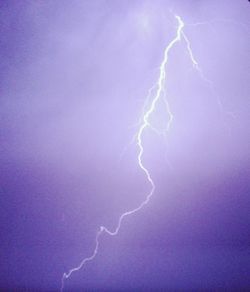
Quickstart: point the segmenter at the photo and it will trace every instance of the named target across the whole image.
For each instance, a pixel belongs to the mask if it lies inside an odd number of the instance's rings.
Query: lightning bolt
[[[147,100],[151,99],[147,111],[145,104],[140,126],[134,138],[139,149],[137,157],[137,162],[139,167],[145,175],[146,179],[150,186],[150,190],[144,201],[137,207],[120,215],[117,226],[114,231],[112,231],[102,225],[96,233],[94,251],[90,256],[83,259],[77,267],[71,269],[63,274],[61,281],[61,292],[63,291],[65,284],[65,280],[69,278],[73,273],[78,271],[82,268],[89,262],[95,259],[99,249],[99,240],[102,234],[106,233],[111,236],[117,235],[121,227],[122,221],[128,216],[134,214],[142,209],[146,205],[147,205],[155,191],[155,184],[151,176],[150,172],[144,164],[143,159],[144,150],[143,143],[143,134],[148,129],[154,130],[159,134],[158,130],[154,128],[150,122],[150,118],[154,112],[160,99],[162,99],[165,104],[167,113],[169,118],[165,131],[168,131],[173,120],[173,116],[166,96],[164,87],[167,75],[166,68],[168,61],[170,52],[175,45],[183,39],[186,45],[187,51],[193,66],[199,73],[201,78],[211,86],[212,86],[212,82],[206,78],[193,54],[189,40],[183,30],[184,28],[184,23],[179,15],[175,15],[178,24],[175,35],[171,42],[165,48],[163,59],[160,65],[159,72],[159,76],[155,84],[149,91],[147,98]],[[153,95],[153,89],[155,90]]]

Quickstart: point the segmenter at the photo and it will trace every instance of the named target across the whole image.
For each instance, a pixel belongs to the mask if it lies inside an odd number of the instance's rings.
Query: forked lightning
[[[137,212],[147,205],[155,190],[155,184],[151,176],[150,172],[144,164],[143,161],[144,148],[143,143],[143,136],[144,132],[148,129],[155,129],[150,123],[150,118],[154,113],[158,102],[161,98],[165,103],[167,108],[167,112],[169,116],[169,120],[166,129],[167,132],[173,120],[173,115],[170,109],[169,103],[166,98],[165,91],[164,87],[167,75],[166,69],[169,57],[169,52],[173,49],[175,45],[183,39],[186,44],[187,51],[189,55],[191,61],[195,69],[197,69],[203,79],[209,83],[211,82],[205,78],[192,52],[190,42],[187,37],[183,30],[184,28],[184,23],[180,16],[175,15],[178,24],[175,35],[171,42],[166,46],[164,53],[163,59],[160,65],[159,76],[156,82],[153,87],[155,89],[153,97],[150,96],[151,101],[149,103],[148,109],[144,111],[140,126],[135,136],[138,148],[137,162],[139,167],[143,172],[150,186],[150,190],[144,201],[136,208],[129,211],[127,211],[120,215],[117,226],[113,231],[103,226],[101,226],[96,234],[95,241],[95,246],[93,252],[90,256],[83,259],[77,267],[71,269],[63,274],[61,282],[61,291],[63,291],[65,283],[65,280],[69,278],[73,273],[79,271],[86,263],[91,261],[95,258],[98,253],[99,247],[99,240],[101,235],[105,233],[111,236],[117,235],[121,227],[122,222],[124,218]]]

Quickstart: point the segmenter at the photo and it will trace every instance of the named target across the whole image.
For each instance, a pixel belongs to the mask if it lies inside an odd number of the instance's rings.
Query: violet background
[[[156,191],[150,203],[140,212],[126,219],[117,237],[101,237],[100,251],[96,259],[66,281],[66,291],[85,290],[89,291],[120,290],[132,291],[156,289],[176,290],[205,289],[250,289],[250,138],[249,59],[250,45],[249,30],[250,2],[244,1],[62,1],[0,1],[0,137],[1,141],[0,156],[0,290],[5,291],[52,291],[60,289],[62,273],[75,266],[93,251],[95,234],[101,224],[113,230],[121,213],[137,206],[146,196],[149,186],[142,171],[138,167],[136,157],[138,150],[135,144],[128,145],[136,131],[148,90],[158,77],[158,69],[165,48],[176,32],[176,22],[169,9],[181,16],[186,24],[214,20],[209,24],[185,27],[185,32],[190,40],[194,54],[206,76],[212,80],[221,98],[223,110],[219,107],[217,99],[192,67],[184,42],[179,43],[171,53],[168,65],[167,91],[174,120],[166,140],[149,131],[143,137],[145,152],[143,159],[156,184]],[[168,118],[160,103],[152,122],[161,129]],[[226,112],[234,112],[234,119]]]

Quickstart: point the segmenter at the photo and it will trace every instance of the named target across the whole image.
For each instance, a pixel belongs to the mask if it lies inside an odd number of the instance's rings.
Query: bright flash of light
[[[71,269],[63,274],[61,281],[61,291],[63,291],[66,279],[67,279],[75,272],[79,271],[88,262],[92,261],[98,253],[100,236],[105,233],[111,236],[117,235],[121,227],[122,222],[124,218],[137,212],[147,205],[155,190],[155,184],[151,176],[150,172],[144,164],[143,159],[144,150],[143,141],[143,134],[148,129],[154,130],[159,134],[160,132],[151,125],[150,118],[154,113],[158,102],[161,98],[166,106],[167,113],[169,117],[165,131],[168,131],[173,120],[173,116],[166,96],[165,87],[164,89],[167,74],[166,69],[170,52],[175,45],[183,39],[185,41],[187,50],[191,61],[194,67],[199,73],[202,79],[212,86],[211,81],[205,77],[196,60],[194,57],[191,47],[190,42],[187,37],[183,32],[184,24],[180,16],[175,15],[178,24],[175,35],[171,42],[165,48],[163,59],[160,65],[159,72],[159,76],[156,82],[150,90],[147,100],[151,99],[148,106],[144,108],[143,114],[139,128],[134,138],[139,149],[137,157],[137,162],[139,167],[145,175],[146,179],[150,186],[150,190],[144,201],[137,207],[129,211],[127,211],[121,214],[118,221],[117,227],[112,231],[102,225],[96,233],[94,250],[90,256],[83,259],[77,267]],[[153,95],[153,89],[155,90]]]

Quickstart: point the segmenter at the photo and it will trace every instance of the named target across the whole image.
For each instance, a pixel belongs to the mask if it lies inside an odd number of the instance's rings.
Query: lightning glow
[[[205,77],[195,58],[191,48],[190,42],[183,31],[184,27],[184,23],[180,16],[175,15],[178,24],[175,35],[171,42],[165,48],[163,59],[160,65],[159,72],[159,76],[156,82],[150,90],[147,100],[151,99],[147,110],[145,110],[146,106],[144,106],[143,114],[139,128],[134,138],[139,149],[137,157],[137,162],[139,167],[145,175],[146,179],[150,186],[150,190],[144,201],[137,207],[120,215],[117,226],[113,231],[101,225],[96,235],[95,240],[95,246],[93,252],[90,256],[83,259],[77,267],[71,269],[63,274],[61,282],[61,291],[63,291],[65,282],[73,273],[78,271],[95,258],[98,253],[100,236],[105,233],[111,236],[117,235],[121,227],[122,222],[124,218],[137,212],[147,205],[155,190],[155,184],[148,169],[145,165],[143,161],[144,148],[143,143],[143,134],[148,129],[154,130],[159,134],[158,130],[154,128],[150,122],[150,117],[154,114],[157,104],[161,98],[164,103],[165,103],[167,112],[169,119],[165,131],[168,131],[170,127],[174,117],[171,111],[166,95],[165,88],[164,89],[167,74],[166,69],[169,57],[169,54],[175,45],[183,39],[185,43],[191,61],[194,67],[199,73],[202,79],[212,86],[211,81]],[[153,89],[155,90],[153,95]]]

